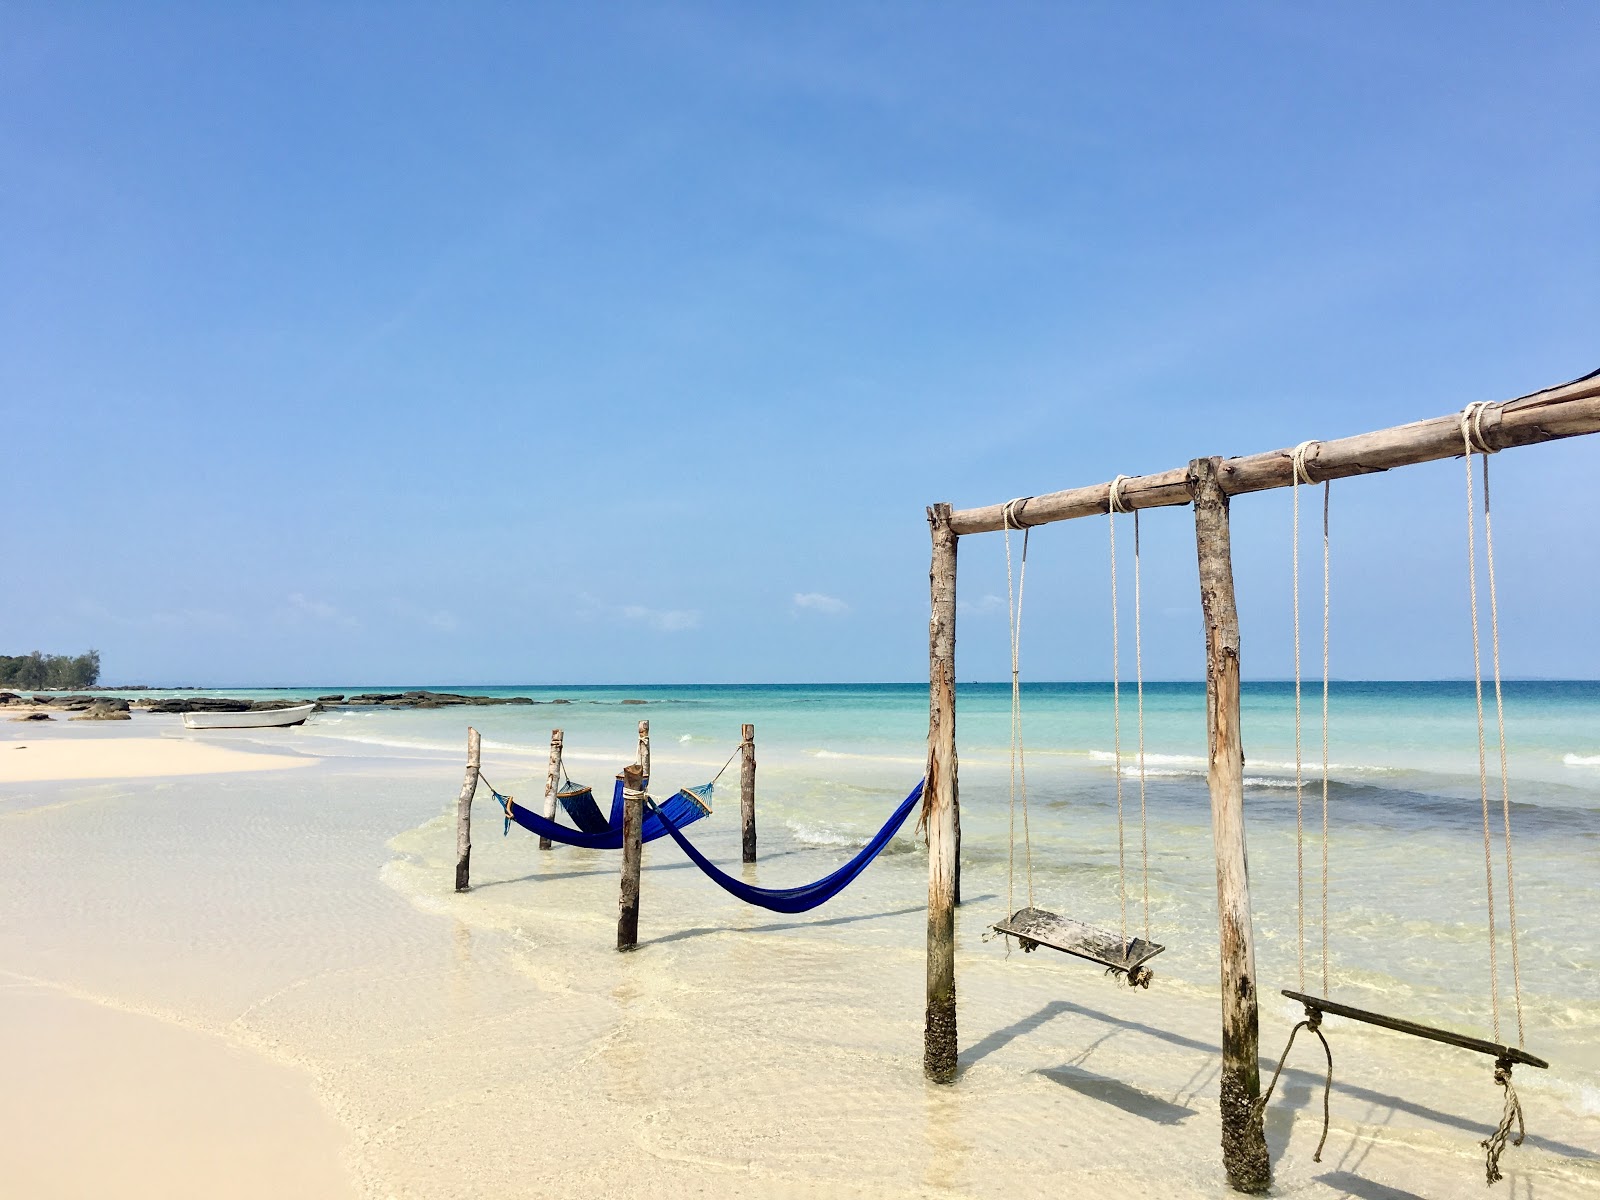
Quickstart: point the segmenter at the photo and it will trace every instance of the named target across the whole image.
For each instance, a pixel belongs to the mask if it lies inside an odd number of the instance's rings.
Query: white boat
[[[236,712],[215,712],[209,711],[187,712],[182,714],[185,727],[191,729],[234,729],[296,726],[304,723],[316,707],[313,702],[285,708]]]

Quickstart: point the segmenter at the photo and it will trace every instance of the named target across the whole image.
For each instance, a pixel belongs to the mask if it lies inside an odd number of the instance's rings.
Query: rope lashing
[[[1513,1063],[1508,1059],[1498,1059],[1494,1071],[1494,1081],[1505,1090],[1504,1107],[1498,1126],[1488,1139],[1480,1143],[1486,1149],[1486,1181],[1490,1186],[1503,1178],[1498,1164],[1506,1145],[1519,1146],[1523,1143],[1525,1132],[1522,1108],[1511,1079]],[[1516,1129],[1515,1137],[1510,1136],[1514,1124]]]
[[[1314,1162],[1319,1162],[1328,1136],[1330,1124],[1330,1097],[1333,1072],[1331,1049],[1320,1027],[1322,1016],[1321,1010],[1308,1005],[1305,1010],[1307,1016],[1293,1028],[1283,1054],[1266,1091],[1256,1103],[1256,1113],[1258,1117],[1264,1112],[1286,1064],[1298,1033],[1302,1029],[1307,1029],[1316,1035],[1323,1047],[1327,1061],[1327,1074],[1325,1079],[1322,1134],[1313,1157]]]
[[[1469,404],[1463,409],[1460,420],[1460,425],[1468,459],[1474,451],[1486,456],[1497,451],[1486,440],[1482,429],[1484,415],[1493,406],[1492,402],[1479,401]]]
[[[1127,513],[1133,511],[1127,504],[1122,495],[1122,487],[1125,482],[1133,477],[1125,475],[1118,475],[1110,483],[1108,493],[1108,509],[1110,513]]]

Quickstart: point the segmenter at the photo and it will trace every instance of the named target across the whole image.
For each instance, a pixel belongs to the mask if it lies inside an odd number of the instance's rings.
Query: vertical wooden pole
[[[1232,572],[1228,498],[1217,480],[1220,459],[1199,458],[1189,464],[1189,482],[1193,498],[1202,606],[1206,635],[1207,669],[1208,773],[1217,879],[1222,999],[1222,1065],[1220,1100],[1224,1165],[1232,1188],[1243,1192],[1264,1193],[1271,1183],[1271,1171],[1259,1109],[1258,1009],[1243,803],[1243,753],[1240,720],[1240,635]]]
[[[649,721],[640,721],[638,725],[638,764],[641,768],[646,787],[650,778],[651,768]]]
[[[563,730],[557,729],[552,731],[546,786],[544,797],[544,815],[547,820],[554,821],[556,817],[557,801],[557,792],[559,788],[564,736]],[[550,850],[552,846],[551,838],[540,836],[538,843],[540,850]]]
[[[478,780],[481,761],[481,741],[479,732],[469,726],[467,744],[468,752],[465,778],[457,801],[457,857],[455,875],[455,890],[460,893],[470,888],[471,806]]]
[[[645,778],[643,770],[637,764],[624,767],[622,772],[624,791],[623,833],[619,920],[617,928],[617,947],[619,951],[633,950],[637,942],[640,896],[640,876],[642,857],[642,825]],[[641,745],[647,758],[647,746]]]
[[[932,532],[930,650],[930,709],[929,744],[922,813],[929,849],[929,871],[924,1069],[926,1078],[937,1083],[954,1083],[957,1066],[957,1041],[954,916],[958,862],[958,775],[955,730],[956,705],[954,663],[956,603],[957,538],[950,524],[950,505],[940,503],[927,510]]]
[[[741,769],[740,776],[743,849],[742,862],[754,864],[757,860],[757,838],[755,812],[755,792],[756,762],[753,724],[743,724],[741,732]]]

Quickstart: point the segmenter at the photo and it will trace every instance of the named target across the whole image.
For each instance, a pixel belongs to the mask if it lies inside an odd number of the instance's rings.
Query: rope
[[[1113,670],[1114,762],[1116,784],[1117,840],[1119,872],[1119,892],[1121,908],[1121,933],[1125,955],[1127,947],[1127,904],[1123,784],[1120,727],[1120,668],[1119,659],[1118,594],[1115,513],[1120,510],[1120,483],[1124,476],[1118,476],[1110,488],[1111,509],[1108,514],[1110,563]]]
[[[741,741],[710,782],[713,787],[740,753],[745,743]]]
[[[1526,1135],[1522,1109],[1511,1079],[1512,1064],[1508,1059],[1497,1060],[1494,1072],[1494,1081],[1504,1089],[1505,1095],[1503,1111],[1498,1125],[1493,1134],[1480,1144],[1486,1149],[1486,1181],[1490,1186],[1503,1178],[1499,1168],[1499,1162],[1506,1145],[1521,1146]],[[1514,1138],[1510,1135],[1514,1123],[1517,1131]]]
[[[1135,625],[1139,780],[1140,790],[1141,852],[1145,941],[1151,942],[1150,916],[1148,832],[1146,797],[1145,730],[1142,660],[1141,571],[1139,512],[1134,511],[1135,564]]]
[[[1322,1134],[1313,1157],[1315,1162],[1319,1162],[1328,1136],[1330,1123],[1330,1098],[1333,1070],[1331,1048],[1320,1028],[1323,1013],[1318,1009],[1307,1005],[1306,1017],[1292,1029],[1287,1045],[1266,1091],[1256,1103],[1256,1117],[1260,1117],[1264,1112],[1287,1062],[1298,1032],[1304,1028],[1316,1034],[1324,1049],[1327,1061],[1327,1074],[1325,1079]]]
[[[1329,709],[1330,677],[1329,665],[1331,589],[1329,518],[1331,483],[1324,481],[1323,527],[1324,606],[1323,619],[1322,738],[1322,819],[1321,864],[1322,903],[1321,910],[1321,958],[1323,990],[1325,995],[1329,990]]]
[[[480,768],[476,776],[490,790],[493,797],[502,806],[504,819],[503,836],[508,836],[512,817],[512,805],[514,797],[499,792],[483,773]]]
[[[1465,448],[1469,582],[1477,728],[1477,735],[1489,941],[1490,993],[1494,1041],[1501,1042],[1495,901],[1490,824],[1479,622],[1478,617],[1477,570],[1475,537],[1476,511],[1471,454],[1483,444],[1480,426],[1482,404],[1467,406],[1461,417],[1461,430]]]
[[[1030,827],[1028,811],[1025,757],[1021,718],[1020,673],[1020,633],[1029,533],[1025,526],[1020,569],[1016,575],[1016,586],[1013,590],[1013,567],[1009,531],[1017,525],[1014,506],[1022,502],[1014,499],[1003,507],[1003,526],[1007,565],[1008,607],[1011,647],[1012,711],[1009,812],[1007,917],[1015,913],[1014,897],[1016,808],[1019,786],[1022,803],[1027,897],[1029,907],[1033,907],[1033,888]]]
[[[1296,807],[1297,959],[1298,988],[1305,992],[1305,907],[1303,853],[1303,782],[1301,634],[1300,605],[1300,519],[1299,484],[1311,482],[1306,470],[1305,455],[1312,442],[1301,442],[1292,453],[1294,482],[1291,488],[1293,537],[1292,548],[1292,602],[1293,624],[1295,797]]]
[[[1482,460],[1484,503],[1484,523],[1487,575],[1490,598],[1492,645],[1492,663],[1495,693],[1508,904],[1508,938],[1511,950],[1514,982],[1514,1003],[1517,1023],[1519,1048],[1524,1044],[1524,1023],[1517,920],[1508,772],[1508,759],[1500,659],[1500,643],[1487,453]]]

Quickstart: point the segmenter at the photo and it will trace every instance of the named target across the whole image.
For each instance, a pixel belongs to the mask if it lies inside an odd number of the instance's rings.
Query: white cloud
[[[957,606],[958,614],[973,617],[984,617],[1005,613],[1007,605],[1006,599],[996,594],[986,594],[975,600],[959,600]]]
[[[793,597],[793,605],[796,610],[807,610],[830,615],[840,615],[847,611],[849,606],[840,599],[816,592],[796,593]]]
[[[660,610],[637,605],[623,606],[619,611],[626,620],[645,624],[654,629],[664,632],[677,632],[695,628],[700,624],[700,613],[696,610]]]
[[[445,610],[431,611],[406,602],[396,602],[393,607],[397,615],[406,620],[433,628],[441,632],[455,632],[459,627],[459,622],[455,615]]]
[[[284,615],[292,619],[307,620],[349,628],[357,628],[359,624],[356,620],[329,603],[308,597],[299,592],[290,594],[287,598],[287,608]]]

